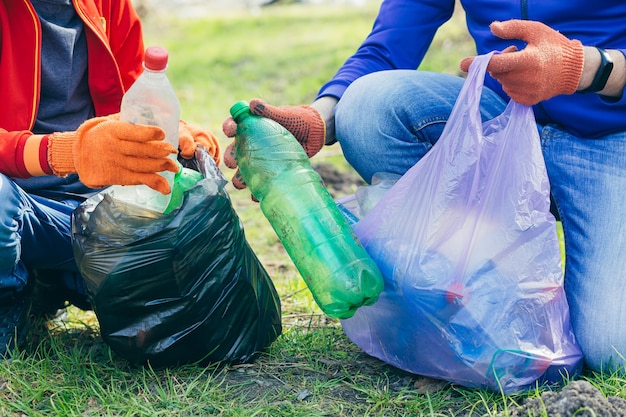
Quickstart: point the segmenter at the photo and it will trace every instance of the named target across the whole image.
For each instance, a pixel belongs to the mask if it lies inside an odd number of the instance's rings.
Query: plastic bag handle
[[[475,127],[478,131],[482,131],[482,124],[480,112],[480,99],[483,88],[487,65],[494,54],[499,53],[498,51],[493,51],[486,54],[476,56],[469,68],[467,77],[462,87],[448,120],[462,120],[463,113],[470,118],[471,125]],[[443,132],[441,136],[445,136]]]

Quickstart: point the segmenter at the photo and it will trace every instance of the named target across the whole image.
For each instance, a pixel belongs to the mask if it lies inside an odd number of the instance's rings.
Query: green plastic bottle
[[[270,223],[306,283],[319,307],[330,317],[343,319],[351,317],[360,306],[374,304],[383,288],[382,274],[375,263],[354,235],[350,226],[324,186],[318,173],[312,169],[306,153],[291,133],[273,120],[251,114],[247,101],[236,102],[229,111],[237,124],[235,155],[240,172],[251,192],[259,202],[262,211]]]
[[[182,203],[184,192],[191,188],[199,181],[204,178],[201,173],[186,167],[182,167],[180,163],[178,163],[180,170],[175,174],[172,186],[171,197],[169,203],[163,213],[168,214],[182,205]]]

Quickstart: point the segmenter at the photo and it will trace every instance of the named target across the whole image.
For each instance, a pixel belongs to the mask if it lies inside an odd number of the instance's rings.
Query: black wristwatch
[[[581,94],[590,93],[594,93],[603,90],[605,87],[614,65],[612,60],[609,54],[605,50],[600,48],[596,48],[600,54],[601,58],[601,62],[599,67],[590,86],[583,90],[577,92]]]

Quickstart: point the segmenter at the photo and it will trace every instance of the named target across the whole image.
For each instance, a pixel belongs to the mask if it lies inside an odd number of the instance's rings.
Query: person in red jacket
[[[117,116],[123,95],[142,71],[144,45],[140,20],[130,0],[0,0],[0,174],[0,276],[0,359],[26,335],[31,307],[41,313],[50,313],[69,302],[83,309],[91,308],[74,259],[71,241],[70,216],[75,207],[104,186],[145,184],[163,193],[170,192],[169,184],[158,173],[166,170],[175,172],[179,169],[168,156],[179,151],[164,141],[165,132],[160,127],[122,123]],[[219,145],[213,134],[181,121],[179,143],[181,156],[193,158],[197,144],[201,144],[219,162]]]

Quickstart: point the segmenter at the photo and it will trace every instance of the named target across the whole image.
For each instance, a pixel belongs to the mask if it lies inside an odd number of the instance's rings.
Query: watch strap
[[[601,58],[601,62],[599,67],[590,86],[584,89],[577,92],[581,94],[590,93],[594,93],[600,91],[604,89],[612,71],[613,67],[613,62],[610,56],[604,49],[600,48],[596,48],[600,54]]]

